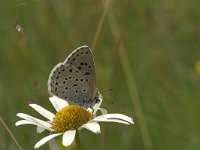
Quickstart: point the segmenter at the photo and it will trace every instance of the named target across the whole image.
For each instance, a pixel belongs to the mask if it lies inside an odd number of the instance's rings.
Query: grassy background
[[[134,118],[135,126],[125,126],[120,124],[110,123],[102,123],[102,130],[103,134],[98,135],[85,131],[80,131],[83,147],[88,150],[101,149],[105,146],[109,150],[113,149],[117,150],[126,149],[157,149],[167,150],[188,149],[195,150],[200,148],[200,121],[199,117],[200,111],[199,107],[200,105],[200,76],[195,70],[194,64],[200,60],[200,0],[194,0],[189,1],[183,0],[130,1],[113,1],[109,8],[114,14],[121,33],[121,40],[124,44],[128,59],[123,56],[119,56],[117,52],[118,44],[113,40],[113,36],[111,31],[112,27],[106,18],[103,24],[97,44],[94,53],[97,75],[97,85],[104,97],[103,107],[107,109],[111,113],[116,112],[126,114]],[[39,104],[52,111],[54,110],[48,102],[47,83],[48,76],[52,68],[59,62],[63,61],[72,50],[82,45],[87,45],[91,47],[99,21],[104,10],[101,1],[89,0],[84,1],[50,0],[32,0],[26,1],[12,0],[1,0],[0,5],[0,101],[0,114],[13,134],[24,149],[33,149],[34,144],[48,133],[41,134],[35,134],[35,127],[31,126],[27,126],[15,127],[14,123],[18,120],[15,113],[24,112],[39,117],[39,115],[26,106],[31,102]],[[138,94],[140,103],[144,114],[144,118],[137,118],[136,111],[137,105],[131,97],[130,89],[127,84],[127,79],[124,73],[124,69],[119,57],[125,58],[131,67],[132,77],[135,81],[134,85],[139,93],[133,91],[132,95]],[[15,144],[3,126],[0,126],[0,149],[7,150],[12,150],[17,149]],[[141,133],[140,119],[145,119],[150,138],[144,137]],[[24,30],[23,34],[15,31],[15,21],[19,21]],[[152,143],[152,148],[147,148],[144,143],[145,138]],[[102,92],[112,88],[112,92]],[[47,144],[40,149],[48,149]],[[72,145],[71,149],[76,149],[76,145]]]

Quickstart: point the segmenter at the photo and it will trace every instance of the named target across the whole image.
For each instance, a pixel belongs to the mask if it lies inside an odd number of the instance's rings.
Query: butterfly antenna
[[[109,89],[108,89],[102,92],[102,93],[109,92],[110,92],[114,89],[111,88]]]
[[[103,91],[106,92],[110,92],[114,90],[112,89],[111,87],[110,89]]]

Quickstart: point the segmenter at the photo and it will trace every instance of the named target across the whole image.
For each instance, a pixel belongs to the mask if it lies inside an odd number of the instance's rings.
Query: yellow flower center
[[[52,123],[52,127],[51,128],[56,132],[64,132],[68,130],[75,130],[79,128],[82,125],[86,123],[93,118],[93,117],[92,113],[86,110],[86,108],[80,106],[74,105],[69,105],[65,107],[64,108],[57,112],[54,118]]]

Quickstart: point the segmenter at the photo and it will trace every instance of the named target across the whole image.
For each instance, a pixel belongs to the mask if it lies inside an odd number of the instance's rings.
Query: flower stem
[[[79,150],[82,150],[82,147],[79,133],[77,130],[76,134],[75,139]]]

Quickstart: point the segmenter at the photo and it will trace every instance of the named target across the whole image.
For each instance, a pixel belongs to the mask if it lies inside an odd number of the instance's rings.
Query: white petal
[[[62,108],[68,105],[68,102],[64,100],[54,96],[52,97],[49,98],[49,99],[52,104],[56,110],[57,111],[61,110]]]
[[[63,136],[62,141],[63,145],[66,147],[70,145],[74,140],[76,132],[76,130],[68,130],[70,131],[66,131]]]
[[[103,108],[99,108],[98,110],[100,110],[103,115],[106,114],[108,114],[107,110]]]
[[[33,108],[34,109],[43,116],[51,121],[53,121],[53,119],[55,115],[49,111],[40,106],[36,104],[30,104],[29,106]]]
[[[92,121],[98,121],[96,122],[101,121],[107,120],[106,116],[105,118],[104,115],[99,115],[101,116],[98,116],[91,120]]]
[[[94,133],[99,134],[97,133],[101,133],[100,126],[97,122],[89,122],[83,125],[82,126],[82,127],[87,129],[93,132]]]
[[[19,120],[21,121],[17,121],[15,124],[16,126],[29,124],[36,125],[37,125],[37,124],[31,121],[25,120]]]
[[[37,126],[36,132],[38,133],[42,133],[45,129],[39,126]],[[46,121],[49,123],[51,123],[51,121]]]
[[[36,130],[37,133],[41,133],[46,129],[43,128],[38,126]]]
[[[87,111],[91,112],[92,113],[93,113],[93,109],[89,108],[87,108]]]
[[[48,142],[49,144],[50,150],[59,150],[59,148],[55,140],[56,139],[52,139]]]
[[[106,118],[102,119],[104,118],[96,120],[94,119],[89,122],[97,122],[95,121],[100,122],[114,122],[121,123],[129,125],[131,124],[129,123],[128,122],[116,119],[106,119],[108,118],[104,119]]]
[[[130,125],[128,124],[133,124],[133,122],[132,118],[129,117],[121,114],[104,114],[106,115],[101,115],[91,120],[91,122],[95,121],[100,122],[116,122],[126,124]]]
[[[109,119],[120,119],[127,122],[131,124],[135,124],[134,123],[132,118],[122,114],[106,114],[103,116]]]
[[[91,122],[95,121],[100,122],[116,122],[126,124],[130,125],[128,124],[133,124],[133,122],[132,118],[129,117],[121,114],[104,114],[106,115],[101,115],[91,120]]]
[[[57,134],[52,134],[48,136],[45,137],[35,144],[34,148],[38,148],[50,140],[57,136],[61,135],[63,133],[55,133]]]
[[[36,125],[44,128],[48,130],[51,130],[51,127],[50,129],[51,125],[50,123],[49,125],[49,123],[39,119],[23,113],[18,113],[17,116],[28,121],[30,121],[34,123]]]
[[[119,119],[108,119],[106,120],[102,121],[104,120],[100,121],[97,122],[113,122],[125,124],[129,125],[131,124],[127,122]]]

